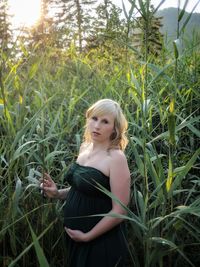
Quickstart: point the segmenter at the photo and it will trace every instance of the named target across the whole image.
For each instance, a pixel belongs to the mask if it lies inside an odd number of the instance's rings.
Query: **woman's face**
[[[98,116],[100,115],[94,115],[89,118],[88,123],[88,129],[91,136],[91,138],[93,141],[102,142],[110,142],[110,137],[111,135],[114,131],[114,116],[111,114],[106,114],[108,115],[104,115]]]

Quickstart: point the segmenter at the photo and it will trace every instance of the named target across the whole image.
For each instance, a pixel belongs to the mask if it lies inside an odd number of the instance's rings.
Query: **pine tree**
[[[27,51],[32,50],[33,46],[38,48],[34,51],[39,51],[39,50],[43,51],[48,47],[54,47],[55,45],[56,39],[55,34],[56,36],[56,32],[54,28],[53,19],[49,16],[50,10],[50,4],[51,0],[41,0],[41,8],[40,17],[36,23],[31,27],[24,27],[20,29],[19,41],[26,47]]]
[[[87,40],[87,50],[96,49],[100,49],[100,53],[105,56],[105,55],[110,56],[118,60],[121,56],[124,51],[124,41],[126,36],[125,33],[125,24],[124,20],[120,18],[122,10],[118,7],[111,2],[113,1],[108,0],[104,0],[104,2],[98,5],[96,9],[97,18],[93,24],[93,30]]]
[[[83,48],[85,44],[85,40],[91,28],[91,24],[93,11],[93,7],[96,1],[72,0],[52,0],[51,4],[52,4],[55,11],[54,21],[57,32],[61,33],[60,38],[63,43],[64,47],[69,47],[71,42],[74,41],[75,45],[78,46],[79,51],[82,52]]]
[[[2,0],[0,3],[0,44],[1,52],[3,53],[7,53],[9,50],[9,46],[11,45],[12,41],[12,33],[11,29],[10,16],[8,13],[8,8],[9,8],[8,4],[8,0]]]
[[[119,36],[122,37],[122,31],[123,27],[122,24],[123,24],[121,19],[120,18],[121,13],[121,9],[117,7],[109,0],[104,0],[104,3],[103,3],[98,6],[96,10],[97,12],[97,18],[95,26],[95,29],[97,33],[100,33],[108,38],[108,37],[112,39],[119,37]]]
[[[53,20],[50,18],[49,13],[51,0],[41,0],[41,15],[38,21],[30,30],[31,38],[33,43],[40,43],[40,47],[45,47],[48,45],[52,45],[52,43],[54,39],[52,36],[53,36]]]

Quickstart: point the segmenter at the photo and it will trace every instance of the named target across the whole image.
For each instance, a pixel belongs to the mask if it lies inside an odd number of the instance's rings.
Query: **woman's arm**
[[[41,183],[40,187],[44,192],[44,194],[50,198],[54,198],[63,200],[65,199],[70,188],[60,189],[58,191],[58,189],[55,183],[52,178],[51,178],[49,174],[45,173],[43,178],[40,179]]]
[[[69,188],[59,189],[58,192],[57,199],[64,200],[66,199],[68,191],[69,191],[70,187]]]
[[[112,194],[121,202],[126,206],[128,205],[130,196],[130,173],[125,155],[122,151],[115,151],[113,153],[110,165],[110,185]],[[65,228],[69,236],[76,241],[83,241],[87,242],[92,240],[110,230],[117,225],[124,219],[120,218],[108,216],[113,213],[117,214],[122,215],[126,214],[126,212],[122,206],[113,200],[112,203],[112,208],[108,214],[109,215],[104,217],[88,232],[84,233],[78,230],[73,230]]]

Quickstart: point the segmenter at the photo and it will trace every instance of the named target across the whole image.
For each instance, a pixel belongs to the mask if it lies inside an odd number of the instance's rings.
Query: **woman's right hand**
[[[44,176],[40,179],[41,185],[40,183],[40,187],[43,191],[45,196],[48,196],[50,198],[58,198],[59,196],[59,192],[57,187],[55,183],[52,179],[48,173],[44,173]]]

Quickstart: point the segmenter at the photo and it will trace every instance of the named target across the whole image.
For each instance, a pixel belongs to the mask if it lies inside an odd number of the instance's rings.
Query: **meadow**
[[[131,47],[125,51],[122,45],[117,43],[108,51],[99,48],[80,54],[73,45],[65,51],[58,51],[49,46],[40,50],[34,50],[30,53],[23,47],[20,57],[14,60],[10,57],[6,59],[6,68],[1,70],[0,85],[1,89],[0,110],[0,155],[0,208],[1,212],[0,225],[0,263],[2,267],[63,266],[66,252],[62,219],[62,202],[45,198],[39,190],[39,179],[44,171],[48,171],[61,189],[63,185],[64,174],[76,157],[81,143],[84,126],[86,109],[99,98],[112,98],[121,104],[129,123],[128,135],[129,143],[126,152],[131,173],[131,200],[125,218],[127,226],[130,253],[127,266],[144,267],[195,267],[200,266],[200,158],[200,108],[200,58],[198,36],[194,35],[193,42],[186,42],[184,48],[180,48],[178,42],[173,42],[173,49],[169,50],[163,48],[158,57],[149,54],[146,48],[144,58],[139,58]],[[105,191],[111,198],[115,197]]]

